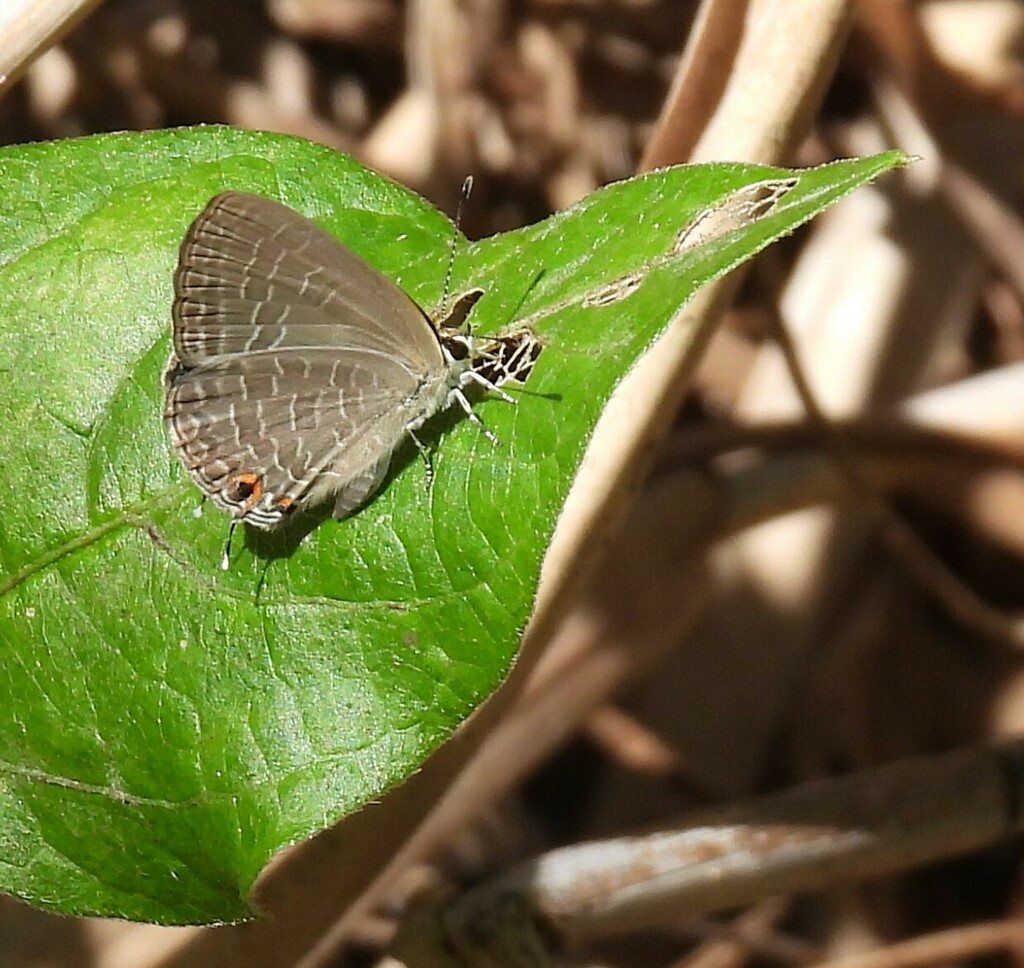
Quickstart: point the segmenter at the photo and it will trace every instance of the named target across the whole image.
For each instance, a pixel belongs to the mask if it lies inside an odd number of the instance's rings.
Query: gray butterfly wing
[[[298,349],[263,351],[220,358],[199,367],[169,374],[165,421],[171,441],[193,479],[217,505],[259,527],[272,528],[292,509],[335,496],[338,517],[358,508],[380,485],[395,449],[404,441],[407,424],[425,409],[431,412],[443,404],[447,389],[443,371],[425,380],[405,361],[373,350],[328,348],[313,352]]]
[[[214,197],[192,224],[182,244],[174,284],[174,348],[180,362],[187,368],[226,356],[273,349],[362,347],[400,356],[424,374],[441,366],[443,359],[434,327],[422,310],[397,285],[316,224],[285,205],[263,197],[227,191]]]
[[[388,454],[355,476],[338,490],[335,496],[333,515],[336,519],[342,519],[360,507],[378,490],[386,475],[391,463],[392,454]]]

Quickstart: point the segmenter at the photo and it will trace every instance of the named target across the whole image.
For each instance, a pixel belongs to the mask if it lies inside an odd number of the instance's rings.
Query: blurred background
[[[0,144],[212,122],[291,133],[346,151],[452,212],[465,174],[477,181],[462,227],[473,238],[531,223],[638,169],[698,157],[808,165],[897,146],[920,157],[912,167],[856,194],[756,260],[687,384],[666,395],[653,477],[633,494],[607,565],[581,597],[551,646],[569,673],[564,729],[538,732],[514,792],[479,804],[478,819],[309,964],[375,964],[423,883],[459,887],[557,845],[610,835],[812,779],[855,774],[904,757],[934,755],[1020,735],[1024,726],[1021,613],[1024,602],[1024,369],[1024,4],[1016,0],[863,0],[846,4],[656,0],[110,0],[75,8],[76,23],[39,42],[0,96]],[[845,966],[1024,962],[1024,902],[1020,842],[1009,832],[978,852],[859,886],[844,885],[768,902],[722,921],[679,914],[661,928],[595,946],[587,963],[731,968],[840,962]],[[56,918],[0,898],[0,965],[298,964],[318,927],[261,951],[233,945],[225,933]],[[846,428],[845,453],[869,483],[854,502],[819,418],[809,421],[776,338],[779,324],[790,334],[817,407]],[[720,519],[695,528],[693,487],[712,481]],[[611,654],[619,664],[603,688],[583,699],[570,691]],[[778,29],[797,7],[806,10],[804,29]],[[18,13],[39,14],[49,5],[17,2]]]
[[[70,137],[101,131],[140,129],[214,122],[293,133],[340,149],[435,199],[454,201],[465,173],[479,179],[474,211],[481,234],[535,220],[582,197],[601,184],[631,175],[662,102],[697,5],[684,2],[640,3],[541,2],[536,4],[400,2],[396,0],[228,0],[212,3],[171,0],[114,0],[103,4],[31,64],[22,81],[0,101],[0,138],[7,142]]]

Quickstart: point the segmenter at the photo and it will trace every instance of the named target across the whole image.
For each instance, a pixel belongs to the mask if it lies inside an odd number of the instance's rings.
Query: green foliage
[[[518,407],[487,399],[476,408],[502,441],[496,448],[466,421],[441,420],[434,435],[436,480],[427,488],[422,463],[408,459],[375,501],[350,520],[312,522],[297,534],[237,539],[229,572],[218,569],[228,518],[212,507],[194,517],[199,495],[170,451],[161,423],[161,374],[169,353],[171,282],[181,236],[211,195],[227,187],[273,196],[314,218],[398,282],[425,307],[439,307],[452,226],[421,199],[332,151],[294,138],[207,127],[0,149],[4,197],[0,218],[0,446],[4,456],[0,554],[0,888],[54,909],[180,924],[246,917],[246,891],[271,854],[379,796],[416,768],[505,677],[531,606],[541,558],[594,423],[613,387],[697,287],[740,262],[852,189],[902,161],[896,153],[796,173],[732,164],[666,170],[609,187],[539,225],[458,248],[453,291],[479,285],[487,291],[471,317],[480,333],[498,332],[527,320],[547,344]],[[755,220],[718,204],[747,185],[793,176],[793,187]],[[709,209],[700,235],[679,241],[682,229]]]

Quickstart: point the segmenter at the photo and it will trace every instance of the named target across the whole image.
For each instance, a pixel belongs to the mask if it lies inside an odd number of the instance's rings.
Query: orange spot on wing
[[[230,478],[226,489],[229,500],[238,504],[245,512],[259,501],[263,493],[263,489],[259,475],[250,472],[237,474]]]

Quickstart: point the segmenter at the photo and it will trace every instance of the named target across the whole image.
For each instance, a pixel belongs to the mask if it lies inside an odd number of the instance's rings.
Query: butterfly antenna
[[[462,215],[465,204],[471,193],[473,185],[473,176],[468,174],[463,183],[454,221],[454,229],[451,244],[448,264],[445,277],[441,305],[445,306],[448,298],[453,270],[456,248],[460,231]]]

